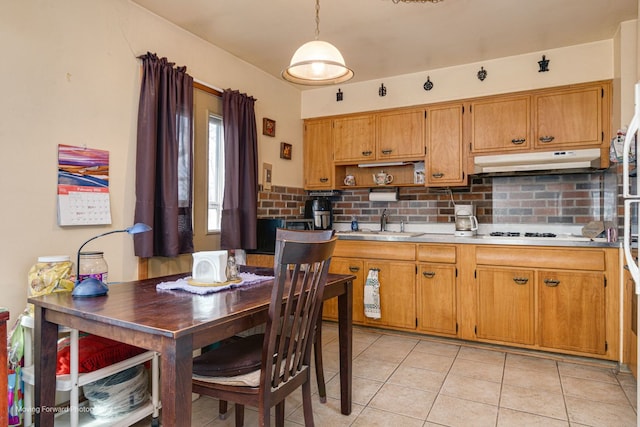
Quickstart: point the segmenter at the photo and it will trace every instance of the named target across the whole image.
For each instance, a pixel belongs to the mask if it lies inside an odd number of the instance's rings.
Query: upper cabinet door
[[[375,146],[375,116],[371,114],[366,115],[354,116],[334,119],[333,142],[334,159],[336,162],[355,161],[368,161],[376,159]]]
[[[466,185],[466,178],[463,168],[464,163],[462,129],[462,103],[431,107],[427,111],[427,136],[426,140],[427,146],[425,178],[427,186],[437,186]]]
[[[599,147],[604,139],[602,113],[602,106],[605,93],[604,88],[600,85],[570,89],[534,95],[535,133],[535,147],[542,149],[546,148],[553,149],[568,147],[589,146]]]
[[[521,96],[502,96],[470,102],[471,154],[481,154],[501,152],[523,151],[532,147],[530,133],[530,96],[525,95]]]
[[[304,175],[304,188],[309,190],[318,189],[332,189],[334,184],[334,172],[332,146],[332,121],[329,119],[321,119],[319,120],[306,120],[304,126],[304,145],[303,149],[304,153],[303,157]]]
[[[423,158],[425,151],[424,135],[425,123],[425,111],[422,107],[421,109],[395,111],[377,114],[377,148],[376,157],[378,160],[389,159],[394,159]]]

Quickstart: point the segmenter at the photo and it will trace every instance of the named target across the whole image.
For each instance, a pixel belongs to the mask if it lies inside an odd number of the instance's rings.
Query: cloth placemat
[[[194,286],[189,284],[190,276],[169,282],[164,282],[156,284],[156,289],[160,291],[167,290],[182,290],[193,293],[200,294],[207,294],[250,285],[273,279],[273,276],[267,276],[252,274],[254,273],[241,272],[239,275],[241,281],[221,286],[214,285],[210,286],[201,286],[203,285]]]

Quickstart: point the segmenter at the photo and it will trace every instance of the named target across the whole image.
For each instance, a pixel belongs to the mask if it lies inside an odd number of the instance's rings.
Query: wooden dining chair
[[[317,323],[315,336],[314,349],[314,361],[319,400],[322,403],[326,403],[326,383],[324,377],[322,347],[322,302],[321,300],[320,311]],[[286,240],[295,240],[295,236],[301,232],[285,229],[276,229],[276,242],[274,254],[274,263],[277,262],[279,250],[281,249],[282,242]],[[335,235],[335,230],[316,230],[312,231],[304,231],[304,237],[306,242],[317,242],[329,240]],[[226,404],[221,401],[220,408],[220,413],[223,414],[226,412]]]
[[[235,403],[236,413],[236,426],[244,425],[244,405],[258,407],[259,426],[270,426],[270,408],[276,406],[276,425],[284,426],[284,408],[285,398],[299,387],[302,387],[305,426],[313,426],[313,418],[309,369],[311,353],[331,257],[337,237],[319,241],[318,236],[310,232],[287,230],[277,232],[274,281],[265,332],[229,342],[194,359],[192,389],[196,393]]]

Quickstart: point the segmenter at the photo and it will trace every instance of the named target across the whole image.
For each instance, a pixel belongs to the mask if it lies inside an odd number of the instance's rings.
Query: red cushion
[[[94,335],[82,335],[79,339],[79,362],[78,371],[81,373],[91,372],[129,358],[147,351],[137,347]],[[67,338],[60,343],[58,347],[58,352],[56,374],[58,375],[70,373],[70,352],[69,339]]]

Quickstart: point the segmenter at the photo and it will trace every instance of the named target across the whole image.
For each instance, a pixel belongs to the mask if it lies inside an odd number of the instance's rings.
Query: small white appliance
[[[475,236],[478,229],[478,223],[475,214],[475,205],[461,205],[457,204],[454,206],[455,224],[455,230],[454,235],[460,237],[471,236]]]
[[[197,282],[212,284],[225,282],[227,281],[226,272],[227,260],[228,254],[226,250],[222,250],[218,251],[206,251],[196,252],[192,254],[193,258],[192,279]]]

